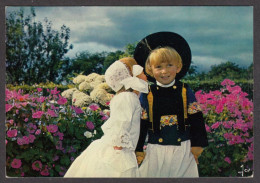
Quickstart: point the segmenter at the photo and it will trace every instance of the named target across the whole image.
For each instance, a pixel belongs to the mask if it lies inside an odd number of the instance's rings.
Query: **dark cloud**
[[[45,17],[52,21],[55,28],[59,28],[64,24],[71,29],[71,43],[75,45],[74,49],[82,50],[87,49],[94,51],[101,51],[103,48],[106,51],[118,49],[123,49],[126,44],[130,43],[134,43],[138,41],[149,34],[160,31],[170,31],[178,33],[187,40],[191,47],[194,60],[198,65],[207,65],[211,63],[208,59],[212,60],[213,63],[219,63],[223,61],[231,60],[241,65],[251,65],[253,57],[253,8],[249,6],[196,6],[148,7],[107,7],[36,7],[37,18],[40,21]],[[77,50],[72,51],[74,54]]]

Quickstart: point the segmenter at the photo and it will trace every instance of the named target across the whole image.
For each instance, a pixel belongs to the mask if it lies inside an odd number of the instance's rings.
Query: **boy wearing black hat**
[[[208,145],[206,132],[202,112],[191,89],[185,84],[178,80],[185,75],[189,68],[191,60],[191,53],[188,43],[178,34],[170,32],[159,32],[148,36],[138,43],[134,55],[135,58],[140,65],[145,66],[145,70],[149,80],[155,82],[149,86],[149,94],[142,94],[140,97],[141,104],[143,109],[143,113],[141,123],[141,130],[136,152],[138,164],[142,164],[139,169],[141,177],[199,177],[197,167],[199,155],[202,153],[204,147]],[[148,133],[148,143],[146,151],[146,156],[144,156],[143,147]]]

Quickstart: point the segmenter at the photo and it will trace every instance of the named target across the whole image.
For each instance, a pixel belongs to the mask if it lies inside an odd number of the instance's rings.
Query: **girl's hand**
[[[124,149],[120,146],[114,146],[114,148],[113,146],[114,150],[120,150]]]

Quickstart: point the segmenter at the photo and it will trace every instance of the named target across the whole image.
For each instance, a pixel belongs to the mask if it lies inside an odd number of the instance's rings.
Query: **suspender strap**
[[[184,122],[185,132],[186,130],[186,119],[188,118],[187,113],[187,96],[186,92],[187,94],[186,89],[184,86],[184,84],[183,82],[182,93],[183,104],[184,112]]]
[[[152,124],[152,129],[154,132],[153,119],[153,96],[150,86],[149,87],[149,92],[147,96],[149,108],[149,119]]]

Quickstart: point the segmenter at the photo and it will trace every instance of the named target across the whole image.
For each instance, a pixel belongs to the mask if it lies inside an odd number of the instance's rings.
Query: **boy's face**
[[[156,80],[162,84],[166,85],[171,83],[175,78],[177,73],[180,72],[181,68],[180,67],[179,69],[173,61],[171,62],[165,62],[152,65],[151,64],[151,69],[154,77]]]

